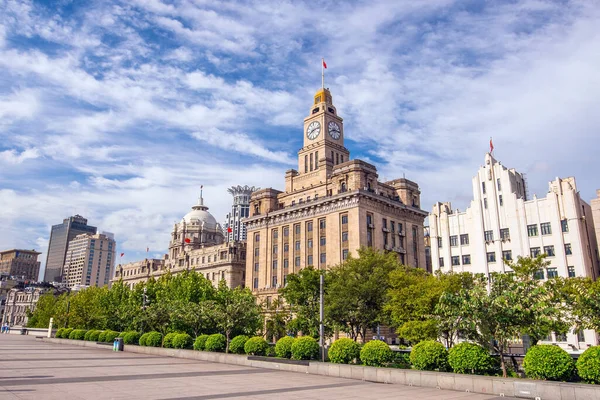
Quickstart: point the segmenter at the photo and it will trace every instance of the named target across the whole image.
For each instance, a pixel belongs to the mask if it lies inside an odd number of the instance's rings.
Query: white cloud
[[[3,163],[11,165],[15,165],[20,164],[27,160],[31,159],[35,159],[39,157],[40,153],[38,149],[34,148],[30,148],[24,150],[19,153],[18,151],[13,149],[0,152],[0,163]]]

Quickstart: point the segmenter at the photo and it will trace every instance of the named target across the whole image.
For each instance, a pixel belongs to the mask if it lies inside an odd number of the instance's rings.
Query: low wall
[[[510,397],[516,397],[546,400],[600,400],[600,385],[594,385],[496,377],[423,371],[408,369],[382,368],[317,362],[312,361],[307,365],[302,365],[255,360],[243,355],[229,354],[199,351],[125,345],[125,351],[142,354],[190,359],[203,361],[270,369],[368,381],[381,383],[434,388],[469,392]],[[96,348],[106,349],[108,346],[90,342],[50,338],[43,338],[48,342]]]

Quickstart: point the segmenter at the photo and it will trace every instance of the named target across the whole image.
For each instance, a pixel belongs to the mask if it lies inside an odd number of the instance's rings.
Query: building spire
[[[201,185],[200,188],[200,196],[198,202],[198,204],[202,206],[203,204],[203,185]]]

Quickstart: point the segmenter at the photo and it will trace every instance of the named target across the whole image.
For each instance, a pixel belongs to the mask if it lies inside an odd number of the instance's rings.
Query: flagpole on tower
[[[324,90],[324,73],[325,65],[324,58],[322,58],[322,87]]]

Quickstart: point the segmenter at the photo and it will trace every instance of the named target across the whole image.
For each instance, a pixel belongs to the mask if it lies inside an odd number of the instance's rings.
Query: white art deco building
[[[228,189],[228,191],[233,197],[233,202],[231,212],[226,215],[226,221],[224,225],[224,234],[227,242],[246,241],[246,226],[242,223],[242,219],[249,217],[250,201],[251,194],[260,188],[252,186],[242,186],[238,185]]]
[[[432,267],[433,271],[482,273],[503,272],[510,270],[502,260],[516,260],[518,256],[534,256],[545,253],[550,264],[546,269],[538,272],[538,278],[543,279],[555,277],[589,277],[594,279],[598,278],[598,248],[590,204],[581,199],[574,178],[557,178],[549,184],[549,190],[545,197],[527,199],[525,179],[517,170],[507,168],[487,153],[484,164],[473,179],[473,199],[469,207],[463,212],[453,210],[450,203],[436,203],[429,217]],[[549,340],[579,348],[589,344],[595,344],[597,340],[594,331],[585,331],[563,337],[553,335]]]

